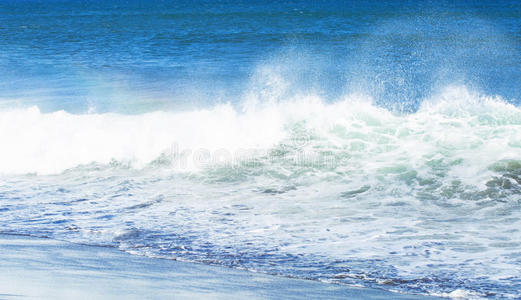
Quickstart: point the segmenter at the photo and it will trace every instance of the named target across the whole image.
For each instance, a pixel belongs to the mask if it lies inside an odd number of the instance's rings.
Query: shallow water
[[[521,232],[521,111],[519,107],[521,68],[519,2],[481,2],[414,4],[392,2],[356,4],[329,2],[279,4],[223,2],[212,3],[76,2],[6,1],[0,8],[0,71],[0,204],[0,231],[43,236],[96,245],[113,245],[130,253],[229,266],[261,272],[425,294],[450,296],[510,298],[520,297]]]
[[[112,299],[118,298],[133,299],[151,298],[156,299],[199,299],[203,298],[220,299],[300,299],[304,298],[323,299],[372,299],[427,300],[440,298],[392,293],[378,289],[361,288],[274,276],[232,269],[223,267],[161,259],[155,259],[127,254],[113,248],[73,244],[56,240],[15,235],[0,235],[0,288],[2,292],[0,296],[4,299],[31,298],[42,299],[69,299],[73,298]]]

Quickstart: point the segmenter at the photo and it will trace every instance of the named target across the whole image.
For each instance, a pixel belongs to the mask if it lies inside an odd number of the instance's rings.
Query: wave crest
[[[152,112],[139,115],[99,114],[76,115],[65,112],[41,113],[37,107],[0,112],[0,136],[4,145],[0,150],[0,173],[22,173],[55,174],[71,168],[92,163],[107,165],[115,162],[124,162],[134,168],[141,168],[158,163],[182,170],[194,171],[208,166],[242,162],[246,159],[263,160],[263,167],[284,167],[290,175],[301,167],[309,166],[309,161],[302,161],[300,166],[285,166],[288,157],[304,154],[316,160],[321,158],[334,159],[328,170],[343,174],[342,169],[361,167],[365,170],[379,170],[406,162],[409,168],[421,173],[432,160],[443,160],[445,164],[454,164],[449,173],[459,173],[457,177],[465,178],[465,172],[471,176],[486,172],[491,164],[499,160],[514,159],[521,155],[521,110],[497,97],[480,95],[460,86],[446,88],[436,96],[426,100],[417,112],[409,114],[396,114],[372,104],[370,97],[350,95],[331,103],[315,95],[297,96],[285,101],[257,103],[251,101],[247,108],[238,109],[228,103],[208,109],[184,112]]]

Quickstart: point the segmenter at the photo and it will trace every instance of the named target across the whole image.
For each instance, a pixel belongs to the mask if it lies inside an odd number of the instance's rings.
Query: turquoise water
[[[481,298],[520,298],[521,196],[521,4],[517,2],[406,2],[388,1],[356,3],[333,1],[322,2],[140,1],[4,1],[0,2],[0,231],[45,236],[76,242],[114,246],[134,254],[230,266],[260,272],[424,294]]]

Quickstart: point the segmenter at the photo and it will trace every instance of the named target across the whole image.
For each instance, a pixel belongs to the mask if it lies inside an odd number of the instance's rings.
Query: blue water
[[[0,231],[45,236],[77,242],[110,245],[135,254],[231,266],[261,272],[425,294],[451,296],[505,298],[521,298],[521,107],[521,4],[517,1],[379,1],[369,2],[315,1],[268,2],[264,1],[0,1]]]

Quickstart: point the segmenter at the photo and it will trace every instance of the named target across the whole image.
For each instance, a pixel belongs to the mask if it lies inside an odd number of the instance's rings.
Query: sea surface
[[[0,233],[40,236],[85,244],[112,246],[132,254],[211,264],[277,275],[376,288],[405,293],[470,298],[521,299],[521,1],[146,1],[0,0]]]

